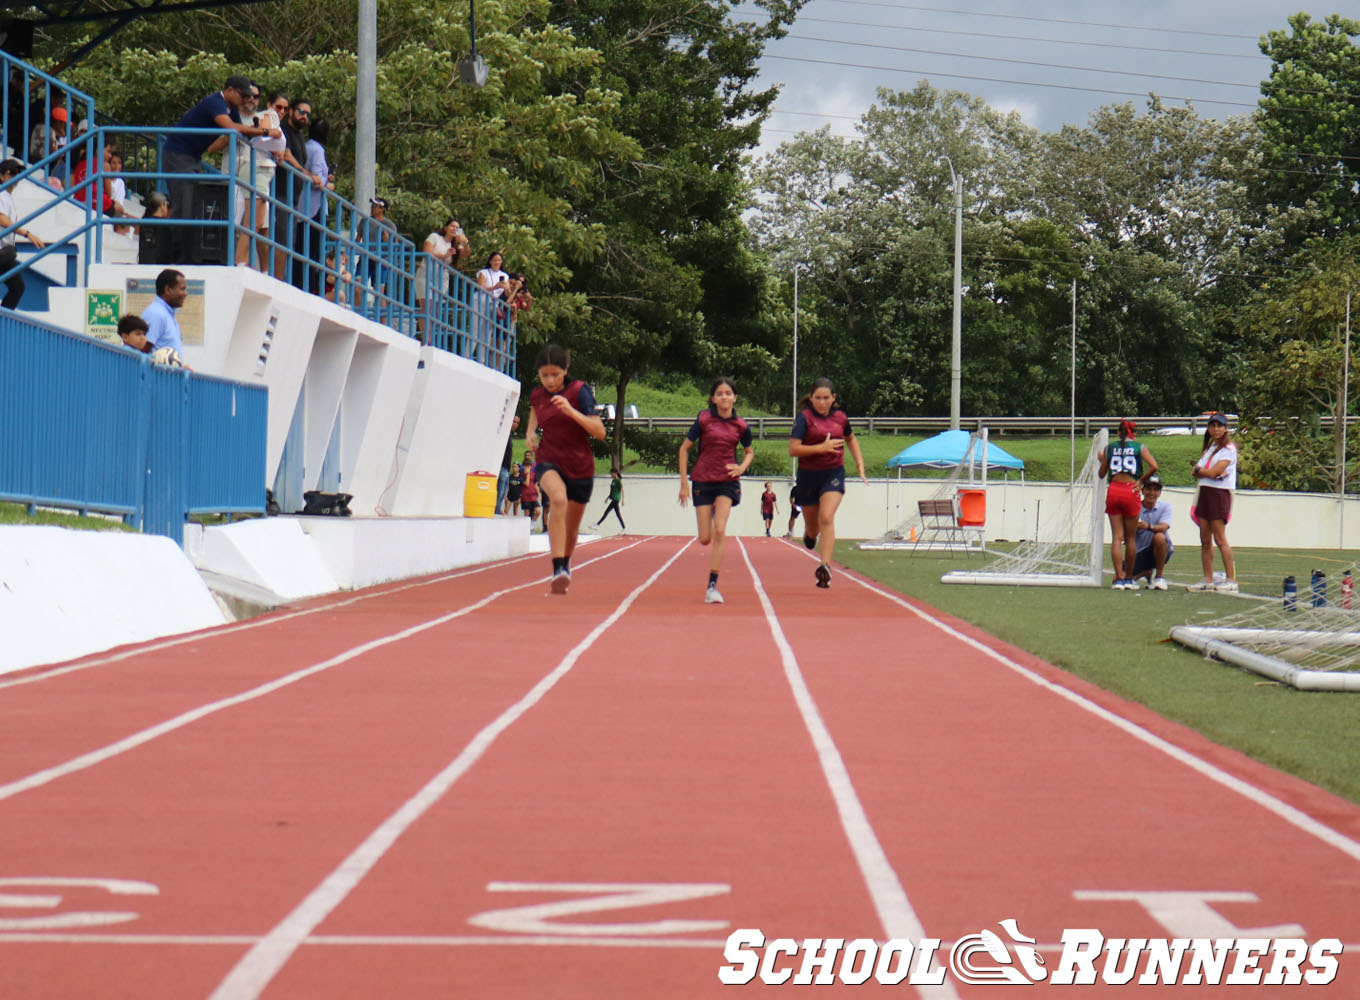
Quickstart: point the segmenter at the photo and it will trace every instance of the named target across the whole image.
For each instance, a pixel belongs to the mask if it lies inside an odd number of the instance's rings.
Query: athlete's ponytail
[[[811,397],[818,389],[825,388],[831,391],[834,397],[835,393],[834,385],[831,380],[825,377],[820,377],[813,382],[807,394],[800,399],[795,407],[795,414],[805,409],[811,408]]]
[[[1136,423],[1132,420],[1128,419],[1122,419],[1119,424],[1119,438],[1121,442],[1135,438]]]

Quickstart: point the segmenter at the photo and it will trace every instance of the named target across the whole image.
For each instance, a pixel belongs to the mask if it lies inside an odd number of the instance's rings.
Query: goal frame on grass
[[[1181,645],[1303,691],[1360,692],[1360,610],[1330,606],[1308,607],[1301,603],[1287,608],[1278,598],[1212,623],[1177,626],[1170,630],[1171,639]]]
[[[978,569],[952,571],[941,576],[942,583],[1023,586],[1097,587],[1101,585],[1104,564],[1105,482],[1100,475],[1100,461],[1108,443],[1108,431],[1102,428],[1094,437],[1085,462],[1073,482],[1063,489],[1056,501],[1036,501],[1039,508],[1034,538],[1021,543],[1011,552],[997,554],[992,562]]]

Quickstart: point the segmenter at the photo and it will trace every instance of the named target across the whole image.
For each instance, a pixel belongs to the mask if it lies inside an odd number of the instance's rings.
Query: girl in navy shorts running
[[[820,536],[820,562],[815,574],[817,587],[828,588],[831,579],[830,567],[835,545],[834,517],[843,498],[845,481],[844,450],[848,443],[856,463],[861,480],[867,484],[861,451],[845,412],[837,406],[833,385],[830,379],[820,378],[814,381],[810,393],[799,402],[789,444],[789,454],[799,460],[794,493],[804,517],[804,544],[809,550],[817,547]]]
[[[605,440],[606,432],[601,418],[595,414],[596,402],[589,385],[568,375],[569,357],[564,348],[551,344],[538,353],[535,364],[540,383],[530,394],[531,411],[526,434],[526,448],[535,452],[534,476],[545,503],[550,504],[547,527],[553,566],[551,591],[558,594],[566,593],[570,583],[570,559],[577,542],[580,524],[593,488],[595,466],[589,439]]]
[[[732,381],[720,377],[711,388],[708,408],[698,414],[679,449],[678,460],[681,481],[679,501],[683,508],[691,498],[691,477],[693,481],[693,498],[700,545],[713,545],[705,602],[721,604],[724,600],[717,586],[722,560],[727,524],[732,507],[740,503],[740,479],[753,461],[752,435],[746,421],[735,413],[736,395]],[[692,474],[688,475],[689,453],[695,441],[700,443],[700,453]],[[739,463],[735,452],[739,444],[744,448],[744,455]]]

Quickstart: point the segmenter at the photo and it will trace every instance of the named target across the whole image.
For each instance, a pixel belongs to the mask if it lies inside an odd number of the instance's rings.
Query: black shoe
[[[818,588],[827,589],[830,585],[831,574],[829,568],[824,564],[819,564],[815,572],[816,580],[816,585]]]
[[[806,548],[810,550],[815,548],[817,542],[816,538],[812,538],[804,535],[803,542]]]

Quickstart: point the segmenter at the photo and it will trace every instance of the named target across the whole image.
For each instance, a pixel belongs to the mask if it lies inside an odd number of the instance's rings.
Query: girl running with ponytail
[[[538,353],[535,365],[540,383],[530,394],[531,411],[526,432],[526,449],[535,453],[534,477],[545,500],[550,502],[547,527],[553,566],[551,589],[556,594],[566,594],[570,583],[570,558],[577,543],[580,524],[593,489],[595,467],[589,439],[604,440],[607,434],[600,416],[595,415],[596,401],[589,385],[568,375],[569,355],[564,348],[551,344]]]
[[[741,492],[740,479],[753,461],[752,434],[745,420],[735,413],[736,392],[730,379],[718,378],[712,386],[708,408],[698,414],[679,449],[678,462],[681,481],[679,503],[684,508],[691,496],[690,477],[693,481],[693,501],[701,546],[713,543],[705,602],[720,604],[725,601],[717,586],[722,561],[727,525],[731,509],[740,502]],[[700,442],[700,454],[691,476],[687,477],[690,450],[695,441]],[[736,449],[739,444],[745,449],[741,461],[737,462]]]
[[[837,406],[831,379],[819,378],[813,382],[811,391],[799,402],[789,444],[789,454],[799,460],[794,495],[804,517],[804,544],[809,550],[817,547],[820,536],[820,563],[816,571],[816,585],[821,588],[829,588],[835,541],[834,520],[836,512],[844,496],[845,483],[844,448],[848,444],[856,463],[861,481],[867,483],[861,451],[845,412]]]

